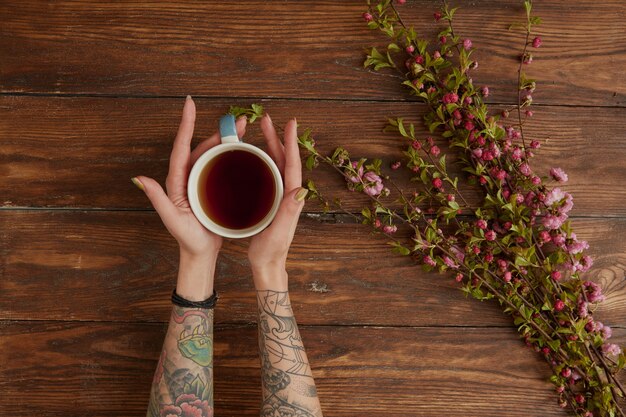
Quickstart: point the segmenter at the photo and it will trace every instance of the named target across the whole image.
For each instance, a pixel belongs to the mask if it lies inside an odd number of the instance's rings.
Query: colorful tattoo
[[[181,308],[174,306],[163,348],[154,377],[147,417],[213,417],[213,310]]]
[[[316,389],[310,367],[298,328],[292,311],[288,293],[266,290],[256,292],[259,310],[259,343],[262,373],[263,395],[263,402],[260,416],[265,417],[283,416],[294,417],[318,417],[322,416]]]

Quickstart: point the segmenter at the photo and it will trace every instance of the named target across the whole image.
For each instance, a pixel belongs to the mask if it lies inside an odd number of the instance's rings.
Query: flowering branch
[[[390,169],[397,170],[404,166],[417,189],[404,191],[383,174],[381,160],[353,159],[345,148],[337,148],[330,157],[319,154],[309,130],[300,139],[300,144],[308,153],[305,166],[313,170],[321,161],[344,178],[348,190],[369,196],[371,204],[361,210],[362,222],[394,239],[390,243],[396,253],[412,257],[427,270],[453,271],[465,294],[480,300],[495,298],[511,317],[525,343],[542,354],[553,370],[551,381],[555,384],[559,405],[582,417],[624,415],[616,400],[625,392],[616,375],[624,366],[626,359],[619,345],[607,342],[613,331],[593,318],[593,309],[605,298],[597,284],[582,279],[580,275],[592,266],[593,259],[584,253],[589,244],[577,238],[567,217],[574,204],[572,196],[559,187],[549,188],[533,171],[529,162],[541,145],[537,140],[526,141],[523,125],[534,113],[529,109],[537,82],[526,77],[521,68],[534,60],[529,48],[539,48],[543,40],[532,35],[532,28],[542,21],[532,14],[532,2],[525,0],[526,22],[510,26],[524,30],[525,39],[518,70],[517,124],[506,125],[507,111],[498,116],[491,114],[484,100],[490,94],[488,86],[475,88],[470,74],[478,68],[478,62],[472,59],[473,45],[470,39],[461,39],[452,27],[455,10],[445,3],[434,15],[435,20],[445,22],[434,43],[418,37],[417,32],[403,22],[396,6],[405,1],[380,0],[376,2],[367,1],[368,9],[363,15],[369,28],[379,30],[390,39],[385,52],[370,47],[364,65],[376,71],[392,68],[403,75],[403,85],[427,107],[424,123],[431,136],[419,139],[414,124],[405,124],[402,118],[390,118],[384,131],[393,132],[408,141],[402,160],[394,162]],[[460,150],[460,163],[467,178],[454,177],[448,173],[446,159],[432,137],[439,134],[447,140],[451,150]],[[480,207],[471,207],[459,189],[459,180],[480,185],[484,194]],[[559,185],[568,179],[564,171],[556,167],[550,170],[550,176]],[[310,181],[311,197],[320,199],[327,209],[330,204]],[[410,238],[398,238],[398,226],[407,227]],[[476,219],[459,218],[458,214],[472,214]],[[400,204],[401,209],[391,209],[392,204]],[[385,184],[392,184],[393,193]]]

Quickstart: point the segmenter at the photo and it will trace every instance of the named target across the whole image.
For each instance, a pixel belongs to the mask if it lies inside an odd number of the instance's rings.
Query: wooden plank
[[[130,321],[165,321],[169,314],[169,296],[175,281],[178,256],[177,246],[153,212],[76,212],[38,211],[0,211],[0,319]],[[361,225],[320,223],[306,216],[301,222],[291,249],[288,268],[294,305],[302,324],[360,324],[414,326],[450,325],[486,325],[509,326],[510,322],[495,303],[480,303],[464,297],[451,276],[424,272],[407,258],[392,255],[384,241],[373,236]],[[597,318],[613,325],[626,325],[626,241],[620,238],[626,231],[626,219],[576,219],[574,226],[579,238],[589,240],[595,264],[588,277],[602,284],[608,299],[597,312]],[[221,295],[218,317],[221,322],[238,323],[255,321],[256,305],[246,254],[247,241],[236,240],[225,244],[218,266],[216,286]],[[326,288],[329,292],[315,292],[314,288]]]
[[[393,73],[383,76],[362,69],[363,48],[385,42],[381,34],[368,30],[360,16],[365,9],[365,1],[311,1],[264,2],[259,0],[180,3],[72,1],[47,2],[45,7],[37,0],[11,0],[0,3],[1,28],[0,49],[3,65],[0,75],[0,91],[64,94],[153,95],[200,95],[218,97],[287,97],[402,100],[406,98]],[[535,4],[536,13],[545,20],[539,29],[545,40],[528,72],[538,76],[541,86],[534,98],[540,103],[621,106],[625,105],[626,81],[623,70],[626,65],[626,39],[622,21],[626,8],[622,0],[578,1],[575,7],[565,7],[561,1],[551,0]],[[480,51],[476,56],[480,63],[475,79],[478,85],[488,83],[492,88],[491,100],[509,102],[515,99],[517,60],[523,39],[520,33],[507,31],[509,24],[523,19],[522,4],[517,0],[489,0],[463,5],[457,16],[456,31],[464,37],[471,37]],[[429,37],[442,27],[432,20],[433,2],[419,0],[401,7],[404,18]]]
[[[166,174],[171,144],[179,121],[182,99],[139,99],[0,97],[0,205],[12,207],[150,208],[148,200],[132,186],[128,178],[140,174],[151,175],[163,182]],[[552,163],[568,171],[570,180],[566,187],[575,197],[574,215],[626,216],[626,188],[614,186],[626,182],[626,149],[623,145],[623,133],[626,129],[626,110],[617,108],[603,109],[568,107],[543,107],[537,109],[535,118],[527,125],[528,137],[541,140],[543,144],[534,163],[537,173],[546,175]],[[420,122],[424,107],[408,103],[361,103],[317,101],[273,101],[262,101],[277,123],[283,124],[289,117],[296,116],[302,127],[312,127],[320,150],[327,153],[342,144],[356,156],[382,157],[386,166],[400,158],[404,143],[391,134],[381,132],[388,116],[403,116],[418,123],[419,136],[427,136]],[[200,100],[196,137],[205,138],[216,130],[216,119],[232,104],[248,105],[250,100]],[[348,209],[356,209],[367,200],[345,191],[345,181],[327,168],[304,174],[316,180],[320,189],[329,196],[343,196]],[[259,125],[252,125],[245,139],[262,147]],[[402,170],[391,175],[400,184],[409,187],[406,172]],[[476,190],[464,188],[469,200],[477,204],[481,195]],[[310,204],[306,210],[318,211],[318,205]],[[453,172],[460,173],[453,165]]]
[[[529,415],[565,416],[556,403],[549,377],[549,367],[538,355],[523,345],[511,329],[477,328],[434,328],[314,327],[300,326],[311,362],[325,416],[361,416],[367,414],[397,416],[525,416]],[[149,388],[165,329],[161,324],[101,323],[2,322],[0,337],[0,390],[0,414],[15,416],[145,416]],[[215,334],[215,383],[216,415],[225,416],[257,415],[260,401],[260,383],[255,326],[233,327],[217,327]],[[626,331],[617,328],[613,339],[619,343],[626,342]]]

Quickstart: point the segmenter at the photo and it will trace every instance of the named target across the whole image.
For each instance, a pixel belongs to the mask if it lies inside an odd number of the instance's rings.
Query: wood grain
[[[513,329],[455,328],[300,327],[312,366],[325,416],[357,416],[381,414],[391,416],[540,416],[566,416],[557,405],[549,381],[549,367],[541,358],[518,340]],[[164,334],[162,324],[18,322],[0,321],[0,390],[0,414],[15,416],[145,416],[149,388]],[[260,401],[260,383],[255,326],[218,326],[215,332],[215,382],[216,416],[257,415]],[[614,339],[623,343],[626,339],[625,330],[615,330]]]
[[[139,174],[150,175],[164,183],[172,141],[179,122],[182,99],[65,98],[23,97],[0,97],[0,205],[8,207],[150,208],[148,200],[131,185],[129,178]],[[564,187],[575,196],[574,215],[626,216],[626,188],[615,186],[626,182],[626,149],[623,145],[623,133],[626,129],[626,110],[617,108],[604,109],[577,107],[541,107],[527,126],[528,138],[540,140],[543,145],[533,163],[537,173],[547,175],[550,166],[558,165],[567,171],[571,181]],[[362,102],[357,105],[349,102],[261,100],[276,122],[281,125],[290,117],[296,116],[301,126],[312,128],[319,148],[324,153],[329,153],[338,145],[344,146],[356,157],[382,157],[387,167],[402,156],[401,151],[406,144],[391,134],[381,133],[388,116],[400,116],[417,123],[419,136],[427,136],[420,121],[425,108],[419,104]],[[232,104],[249,105],[249,100],[210,100],[198,99],[197,140],[207,137],[216,130],[216,121]],[[341,196],[349,209],[358,209],[366,200],[346,191],[344,181],[329,169],[320,169],[304,175],[317,181],[321,191],[328,196]],[[259,125],[251,125],[245,140],[263,147]],[[392,178],[403,186],[411,188],[405,170],[392,173]],[[478,205],[480,193],[464,187],[470,201]],[[306,210],[318,211],[319,207],[311,203]],[[460,175],[458,167],[452,164],[451,171]]]
[[[128,321],[165,321],[169,314],[169,295],[174,284],[178,262],[178,248],[154,212],[79,212],[39,211],[0,211],[0,258],[0,319]],[[297,314],[302,324],[426,326],[509,326],[510,322],[495,303],[481,303],[464,298],[451,276],[424,272],[407,258],[391,254],[384,240],[370,235],[364,226],[353,224],[328,224],[303,216],[291,248],[288,267],[292,296]],[[626,326],[626,241],[620,238],[626,231],[626,219],[576,219],[574,225],[579,238],[589,240],[596,261],[588,276],[601,283],[608,298],[597,313],[597,317],[611,325]],[[246,257],[246,242],[238,240],[226,243],[219,262],[216,286],[221,295],[218,317],[221,322],[236,323],[255,321],[255,299]]]
[[[64,1],[42,3],[35,0],[11,0],[0,3],[0,55],[3,59],[0,75],[0,91],[12,93],[135,95],[199,95],[215,97],[266,97],[401,100],[406,99],[394,73],[376,74],[362,69],[364,48],[385,42],[383,35],[365,28],[361,15],[365,8],[365,1],[298,1],[266,2],[257,0],[200,2],[130,2]],[[622,18],[626,12],[626,6],[621,0],[577,1],[575,6],[565,7],[560,0],[536,2],[535,10],[545,21],[538,29],[544,38],[544,45],[535,52],[535,61],[526,71],[539,78],[541,84],[535,98],[538,103],[619,106],[625,105],[626,85],[623,69],[626,65],[626,36]],[[475,77],[477,85],[488,83],[492,88],[491,99],[500,102],[515,102],[517,59],[524,39],[520,33],[507,31],[509,24],[524,19],[521,1],[482,0],[463,6],[457,15],[456,30],[461,36],[472,38],[479,52],[475,55],[481,65]],[[403,17],[428,37],[442,27],[431,19],[436,6],[429,0],[412,1],[401,8]]]

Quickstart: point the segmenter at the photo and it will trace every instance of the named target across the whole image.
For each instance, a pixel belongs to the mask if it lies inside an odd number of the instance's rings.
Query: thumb
[[[304,200],[309,191],[303,187],[298,187],[284,196],[276,216],[271,226],[274,229],[279,230],[284,233],[293,233],[298,222],[299,216],[304,206]]]
[[[169,198],[159,183],[151,178],[143,176],[132,177],[131,181],[140,189],[144,192],[159,215],[165,226],[169,229],[177,215],[178,211],[176,207]]]

